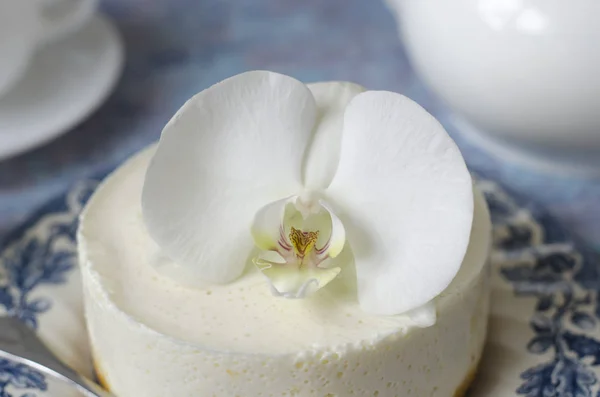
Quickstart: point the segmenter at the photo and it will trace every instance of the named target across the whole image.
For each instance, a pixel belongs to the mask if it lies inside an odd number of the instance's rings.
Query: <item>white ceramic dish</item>
[[[11,157],[43,144],[66,132],[87,117],[102,104],[114,87],[121,72],[124,58],[122,42],[118,32],[104,16],[98,15],[79,32],[61,41],[46,46],[36,54],[29,69],[15,87],[0,99],[0,160]]]
[[[481,180],[477,184],[485,192],[493,217],[495,250],[492,259],[492,312],[489,337],[481,367],[469,397],[505,396],[597,396],[600,391],[600,276],[599,265],[592,254],[541,208],[531,202],[515,199],[493,183]],[[86,375],[91,375],[92,367],[83,318],[80,276],[76,261],[74,240],[78,213],[96,186],[96,181],[80,182],[64,195],[49,202],[29,219],[0,242],[0,310],[21,319],[34,328],[60,358]],[[0,395],[7,397],[37,396],[71,397],[78,394],[32,370],[0,359]]]
[[[22,77],[37,50],[50,43],[59,41],[80,30],[96,13],[98,0],[85,0],[69,1],[55,0],[51,2],[0,0],[0,52],[0,96],[2,96],[12,88]]]
[[[600,32],[597,21],[600,3],[594,0],[581,0],[576,3],[560,0],[388,0],[398,20],[402,39],[414,69],[427,85],[470,125],[468,129],[482,146],[498,156],[554,171],[562,166],[567,170],[600,175],[600,81],[597,77],[600,66]]]

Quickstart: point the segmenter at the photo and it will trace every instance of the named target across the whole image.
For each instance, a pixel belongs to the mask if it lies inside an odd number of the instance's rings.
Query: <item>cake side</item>
[[[471,382],[480,359],[484,341],[487,311],[483,303],[479,309],[466,316],[452,311],[448,315],[460,314],[458,318],[467,326],[449,328],[441,318],[440,325],[423,330],[414,330],[407,335],[387,338],[369,346],[356,346],[340,354],[327,351],[302,352],[296,356],[264,357],[215,352],[193,347],[153,333],[124,317],[122,313],[110,313],[91,305],[86,306],[96,364],[106,386],[117,395],[127,397],[142,394],[149,397],[177,394],[183,396],[211,395],[220,396],[259,396],[282,395],[313,396],[377,395],[384,396],[427,395],[443,397],[462,394]],[[467,302],[474,300],[487,301],[487,295],[473,293],[465,297]],[[94,299],[91,293],[87,299]]]
[[[149,324],[152,315],[126,305],[132,289],[143,290],[151,284],[134,287],[125,283],[136,279],[114,275],[117,268],[123,274],[140,272],[140,268],[132,265],[126,246],[135,246],[137,237],[128,232],[132,223],[140,222],[138,213],[107,226],[104,230],[114,231],[111,239],[97,233],[99,224],[108,222],[110,207],[105,205],[110,198],[140,184],[153,149],[149,149],[131,160],[114,174],[100,187],[83,214],[79,237],[87,320],[97,364],[111,390],[121,396],[204,395],[228,396],[295,395],[302,396],[347,395],[352,392],[356,395],[402,396],[407,394],[441,396],[454,395],[474,370],[479,359],[486,331],[489,290],[486,271],[482,271],[489,250],[489,221],[484,201],[477,192],[475,219],[469,250],[459,274],[451,285],[435,302],[438,318],[434,326],[424,329],[418,328],[405,317],[375,319],[352,310],[352,323],[340,322],[337,327],[330,321],[328,327],[320,327],[321,335],[313,335],[314,343],[304,334],[295,335],[291,340],[276,340],[265,334],[258,345],[273,345],[273,351],[262,353],[245,349],[245,344],[255,345],[258,337],[237,343],[237,348],[225,348],[226,341],[207,337],[197,338],[180,322],[188,322],[185,311],[173,310],[182,317],[171,319],[165,314],[160,324]],[[169,282],[156,273],[146,275],[169,293],[177,293]],[[304,320],[315,321],[314,312],[302,307],[293,312],[307,316]],[[135,188],[117,200],[140,201]],[[350,298],[342,302],[334,302],[349,311],[357,303]],[[258,289],[246,297],[259,299],[261,293]],[[208,296],[206,289],[201,294],[181,296]],[[335,330],[338,334],[327,334],[327,330]]]

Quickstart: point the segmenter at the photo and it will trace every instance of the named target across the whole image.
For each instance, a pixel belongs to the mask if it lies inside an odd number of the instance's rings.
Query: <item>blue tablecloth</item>
[[[53,143],[22,156],[0,163],[0,237],[34,208],[65,189],[75,181],[93,175],[116,165],[133,153],[158,138],[162,127],[187,98],[221,79],[249,69],[269,69],[294,76],[306,82],[335,79],[355,81],[370,88],[397,91],[415,99],[445,123],[448,111],[423,86],[413,74],[398,36],[394,19],[381,1],[346,0],[108,0],[102,3],[102,11],[113,19],[125,40],[127,59],[124,74],[114,94],[98,112],[78,127]],[[600,182],[564,176],[546,175],[512,165],[493,157],[470,144],[450,128],[472,169],[500,182],[517,193],[528,196],[546,205],[554,215],[586,241],[600,250]]]

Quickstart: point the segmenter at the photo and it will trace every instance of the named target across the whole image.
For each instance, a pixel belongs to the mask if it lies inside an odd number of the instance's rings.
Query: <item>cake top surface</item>
[[[390,335],[402,335],[419,327],[419,315],[380,316],[362,311],[358,303],[352,266],[348,266],[329,286],[308,298],[298,300],[274,298],[265,284],[263,275],[253,266],[247,266],[243,275],[233,282],[225,285],[188,286],[160,274],[161,263],[171,261],[160,254],[160,250],[148,234],[143,222],[140,200],[145,172],[156,148],[152,147],[135,156],[106,180],[92,199],[82,219],[81,238],[81,249],[85,250],[90,266],[107,293],[106,304],[115,305],[135,321],[135,326],[146,326],[158,332],[185,342],[214,350],[267,354],[282,354],[326,347],[330,350],[343,349],[348,345],[368,344]],[[476,195],[475,223],[468,251],[459,273],[452,283],[434,302],[438,315],[450,301],[457,298],[464,289],[469,287],[482,270],[489,244],[489,237],[485,206],[481,197]],[[351,255],[346,251],[340,255]]]

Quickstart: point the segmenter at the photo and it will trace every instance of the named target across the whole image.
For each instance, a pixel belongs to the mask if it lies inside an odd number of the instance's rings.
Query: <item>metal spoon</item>
[[[43,343],[37,336],[35,332],[31,330],[20,321],[12,317],[0,317],[0,357],[19,363],[25,364],[39,371],[59,379],[71,385],[87,397],[116,397],[103,389],[97,384],[78,373],[60,361]]]

